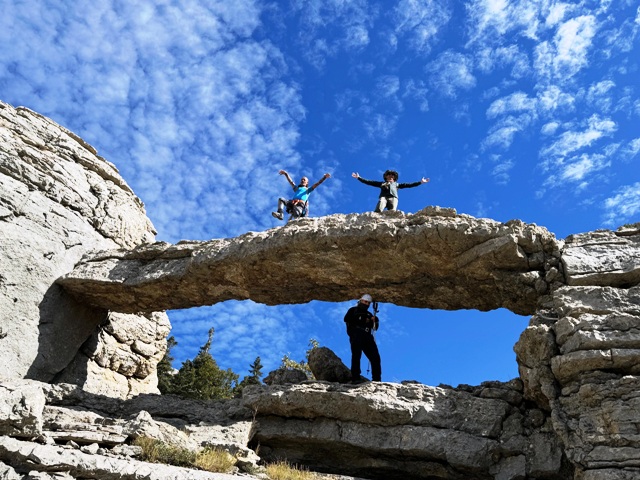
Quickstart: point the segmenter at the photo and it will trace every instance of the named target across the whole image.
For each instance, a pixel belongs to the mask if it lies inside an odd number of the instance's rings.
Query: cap
[[[372,302],[372,298],[369,294],[365,294],[359,299],[361,300],[368,301],[370,303]]]

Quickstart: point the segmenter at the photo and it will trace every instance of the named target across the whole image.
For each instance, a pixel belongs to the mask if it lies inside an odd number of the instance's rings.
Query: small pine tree
[[[164,394],[172,393],[172,383],[175,375],[175,371],[172,365],[175,358],[172,356],[171,351],[178,343],[172,335],[167,340],[167,348],[165,354],[157,366],[158,386],[161,393]]]
[[[232,398],[238,383],[239,376],[230,369],[221,370],[211,355],[210,350],[214,332],[213,327],[209,331],[208,339],[194,359],[185,361],[173,380],[173,393],[184,397],[204,400],[215,399]]]
[[[261,377],[263,376],[262,371],[263,366],[261,363],[261,359],[259,355],[250,366],[250,378],[252,378],[258,381],[259,382]]]
[[[248,385],[259,385],[261,381],[263,364],[262,366],[261,361],[259,355],[250,366],[250,375],[244,377],[242,381],[238,385],[235,392],[235,396],[241,396],[243,389]]]

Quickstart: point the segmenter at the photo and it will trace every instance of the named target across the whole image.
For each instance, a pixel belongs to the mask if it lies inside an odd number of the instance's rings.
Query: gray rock
[[[546,259],[552,259],[560,244],[546,229],[516,221],[503,223],[428,208],[414,214],[395,213],[391,215],[367,213],[301,219],[289,225],[261,232],[251,232],[232,239],[217,239],[206,242],[158,243],[129,250],[112,250],[85,256],[73,271],[62,276],[57,283],[88,304],[122,312],[152,311],[207,305],[231,299],[248,299],[269,305],[307,302],[312,300],[341,301],[357,298],[364,289],[380,301],[420,308],[489,310],[504,307],[520,314],[534,314],[539,296],[547,293],[548,286],[544,279]],[[274,285],[291,285],[293,281],[297,288],[273,288]],[[307,268],[312,257],[314,268]]]
[[[606,230],[579,234],[570,236],[566,239],[562,259],[567,284],[574,286],[583,285],[621,287],[640,283],[640,235],[632,232],[619,233]]]
[[[125,396],[132,393],[158,391],[154,374],[142,375],[155,369],[150,365],[131,375],[112,370],[113,364],[96,368],[88,363],[94,352],[81,354],[81,350],[89,338],[111,324],[113,318],[104,311],[79,302],[54,283],[55,279],[68,272],[89,251],[118,248],[130,248],[154,241],[155,232],[142,204],[120,176],[115,166],[97,155],[95,149],[69,131],[37,113],[0,102],[0,245],[3,253],[0,259],[0,362],[3,366],[3,375],[9,378],[30,378],[49,382],[57,377],[72,378],[77,382],[85,381],[86,389],[110,395]],[[165,340],[162,336],[141,352],[138,347],[139,364],[146,361],[151,364],[165,352]]]
[[[237,480],[242,477],[227,474],[215,473],[160,464],[151,464],[131,459],[121,459],[85,453],[78,450],[72,450],[44,445],[39,445],[7,437],[0,437],[0,460],[11,465],[30,465],[33,470],[40,472],[59,471],[63,465],[70,473],[70,478],[98,478],[107,480]]]
[[[43,412],[45,405],[45,396],[43,390],[39,385],[26,381],[17,381],[12,384],[4,383],[0,383],[0,435],[10,435],[20,437],[32,437],[42,434]]]
[[[351,381],[351,374],[350,370],[333,351],[325,347],[312,348],[309,354],[308,365],[316,380],[343,383],[347,383]]]
[[[303,371],[296,369],[284,368],[280,368],[269,373],[263,380],[266,385],[272,385],[299,384],[308,380],[307,375]]]

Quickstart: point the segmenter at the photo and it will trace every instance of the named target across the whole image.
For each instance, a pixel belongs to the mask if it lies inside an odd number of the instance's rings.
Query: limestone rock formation
[[[449,479],[536,478],[563,479],[571,469],[563,455],[561,443],[552,428],[549,417],[536,408],[528,409],[523,403],[521,381],[515,380],[509,383],[493,382],[467,390],[432,387],[412,383],[406,384],[372,383],[356,386],[319,382],[288,386],[252,387],[245,393],[244,402],[258,412],[252,443],[259,446],[262,459],[275,459],[284,456],[294,462],[299,462],[319,471],[334,472],[339,469],[341,473],[372,479],[421,479],[444,478]]]
[[[324,472],[370,479],[627,480],[640,478],[640,439],[637,416],[640,406],[640,224],[577,234],[559,241],[544,228],[515,220],[504,223],[457,214],[454,210],[430,206],[417,213],[351,214],[298,220],[280,228],[205,242],[153,243],[154,232],[141,204],[112,166],[77,136],[34,112],[0,104],[0,356],[5,366],[0,384],[0,478],[234,478],[179,469],[151,467],[135,458],[134,437],[146,435],[191,449],[214,444],[238,456],[241,471],[251,473],[260,460],[249,446],[258,450],[262,461],[283,457]],[[243,399],[201,403],[156,394],[156,364],[163,355],[170,326],[163,310],[245,299],[272,304],[349,300],[365,289],[384,302],[422,308],[490,310],[503,307],[532,318],[515,347],[520,377],[508,383],[486,382],[479,386],[431,387],[412,382],[341,385],[346,367],[320,348],[312,366],[325,381],[312,382],[274,374],[270,386],[246,386]],[[384,280],[374,273],[384,268]]]
[[[113,165],[97,155],[95,149],[71,132],[40,115],[25,108],[16,109],[0,101],[0,272],[0,362],[3,366],[3,375],[14,378],[25,377],[47,381],[58,378],[86,384],[86,388],[122,396],[156,390],[155,366],[164,353],[169,324],[165,314],[158,314],[135,318],[94,308],[76,301],[56,284],[55,279],[68,272],[88,251],[132,247],[154,241],[155,232],[140,201],[122,179]],[[143,324],[145,335],[139,336],[136,328]]]
[[[381,301],[412,307],[443,309],[476,309],[484,311],[504,307],[520,314],[534,314],[540,296],[547,293],[555,278],[547,274],[553,267],[557,273],[560,254],[559,243],[546,229],[516,221],[505,223],[456,214],[454,210],[428,207],[415,214],[392,212],[385,214],[367,213],[300,219],[285,226],[263,232],[251,232],[233,239],[218,239],[206,242],[184,242],[174,245],[163,243],[141,246],[132,250],[113,250],[85,256],[73,271],[61,277],[58,283],[84,303],[116,311],[131,312],[182,308],[212,304],[230,299],[248,299],[265,304],[304,303],[312,300],[345,301],[357,297],[364,289]]]

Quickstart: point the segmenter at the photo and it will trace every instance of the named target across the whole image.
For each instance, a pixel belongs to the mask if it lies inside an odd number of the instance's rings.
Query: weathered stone
[[[308,380],[307,375],[303,371],[296,369],[280,368],[269,373],[263,380],[265,384],[270,385],[299,384]]]
[[[89,251],[130,247],[154,241],[155,230],[145,213],[143,205],[120,176],[115,166],[98,156],[93,148],[74,134],[44,117],[25,108],[16,109],[0,101],[0,251],[0,362],[3,366],[3,375],[12,378],[29,378],[50,381],[67,369],[83,369],[78,363],[87,359],[77,354],[90,336],[110,321],[106,311],[79,303],[54,283],[55,279],[67,272]],[[131,376],[126,381],[129,385],[124,391],[144,390],[155,391],[157,386]],[[157,344],[165,343],[163,338],[155,340]],[[93,379],[87,378],[88,389]]]
[[[557,350],[554,334],[551,328],[543,324],[536,324],[535,316],[530,325],[521,335],[514,348],[518,363],[518,367],[524,386],[524,396],[546,410],[550,410],[549,400],[556,397],[555,388],[555,380],[551,368],[551,361]]]
[[[325,347],[318,347],[312,349],[309,354],[308,363],[310,369],[316,379],[322,381],[346,383],[351,381],[351,374],[350,370],[333,351]]]
[[[63,468],[69,472],[73,478],[98,478],[106,480],[231,480],[239,480],[238,476],[234,475],[208,472],[159,464],[152,464],[130,459],[121,459],[85,453],[78,450],[71,450],[61,447],[35,444],[6,437],[0,437],[0,460],[10,465],[23,466],[29,465],[32,469],[38,472],[55,472]]]
[[[624,235],[607,230],[579,234],[570,236],[566,239],[562,259],[567,284],[574,286],[580,285],[622,287],[640,283],[640,233],[633,234],[627,231]]]
[[[521,314],[534,314],[539,295],[548,291],[542,259],[551,255],[559,246],[553,235],[543,228],[518,222],[503,224],[487,219],[476,219],[467,215],[441,216],[422,211],[415,214],[397,212],[392,215],[369,213],[302,219],[283,227],[261,232],[251,232],[233,239],[219,239],[206,242],[188,242],[172,245],[164,243],[138,247],[132,250],[113,250],[87,256],[73,271],[61,277],[58,283],[75,296],[92,305],[124,312],[149,311],[207,305],[230,299],[248,299],[265,304],[304,303],[311,300],[344,301],[357,297],[363,289],[385,302],[421,308],[489,310],[504,307]],[[272,285],[289,285],[293,283],[297,288],[274,289]],[[312,268],[308,268],[310,255],[317,260]],[[530,264],[530,256],[540,259]],[[375,273],[383,270],[384,277]]]
[[[445,478],[450,479],[507,477],[512,472],[552,479],[560,469],[563,457],[561,444],[550,428],[529,435],[522,415],[505,401],[480,397],[465,391],[437,388],[416,384],[402,385],[372,382],[358,387],[320,382],[280,387],[251,387],[245,390],[244,402],[258,414],[252,443],[260,445],[262,459],[275,459],[282,456],[323,471],[333,471],[339,463],[341,473],[372,478]],[[472,388],[475,393],[523,388],[493,381],[491,386]],[[522,456],[523,461],[515,466],[505,459]]]
[[[0,435],[9,435],[21,437],[31,437],[39,435],[42,431],[42,417],[45,404],[45,395],[42,389],[39,385],[28,382],[16,382],[12,384],[4,383],[0,383]]]

